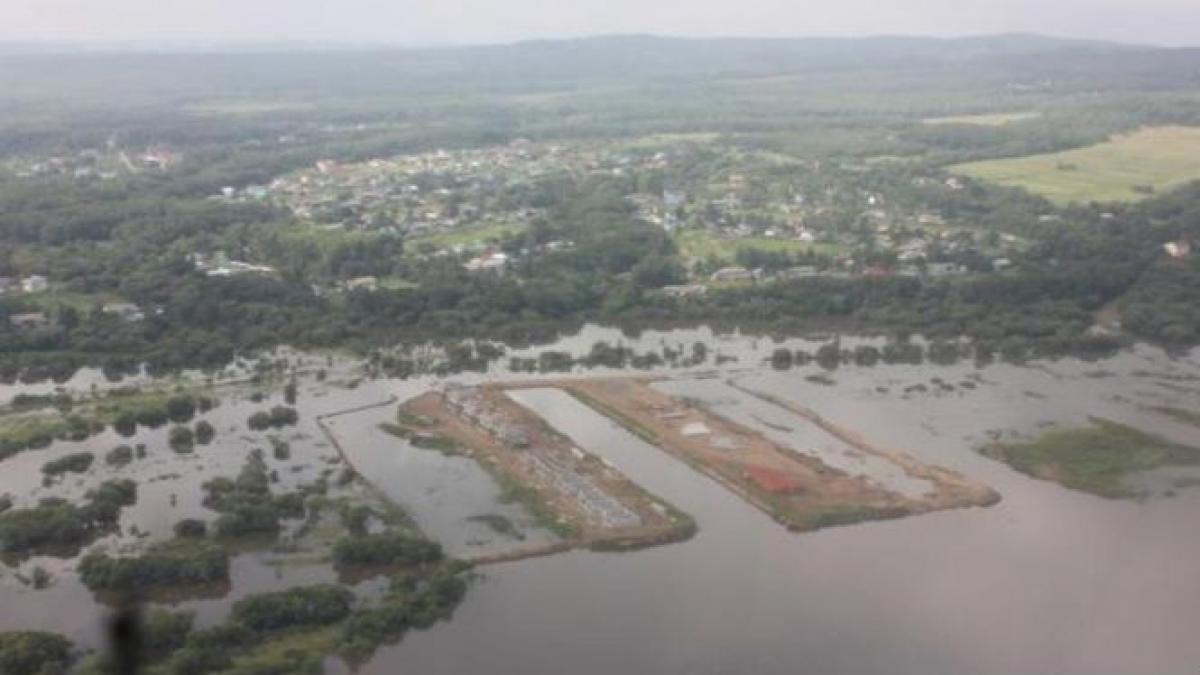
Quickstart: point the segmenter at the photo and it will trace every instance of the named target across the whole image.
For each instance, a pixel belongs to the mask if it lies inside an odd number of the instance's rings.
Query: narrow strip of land
[[[893,518],[947,508],[990,505],[999,500],[999,495],[988,487],[973,482],[955,472],[923,464],[909,455],[877,448],[849,430],[828,422],[810,411],[753,393],[798,414],[854,447],[897,465],[912,477],[929,481],[931,492],[916,498],[897,493],[862,475],[853,475],[825,464],[817,457],[774,442],[760,433],[688,401],[678,400],[651,387],[648,379],[620,378],[598,378],[540,382],[535,386],[560,388],[719,482],[793,530],[803,531],[867,520]],[[509,383],[506,387],[534,386],[521,383]]]
[[[542,555],[574,547],[620,550],[648,546],[688,538],[694,531],[694,521],[659,498],[649,494],[604,460],[577,447],[566,437],[551,428],[541,418],[512,400],[500,385],[486,385],[475,387],[451,387],[426,393],[400,405],[404,432],[417,445],[470,455],[495,476],[510,497],[523,503],[541,522],[561,536],[564,542],[499,556],[498,561]]]

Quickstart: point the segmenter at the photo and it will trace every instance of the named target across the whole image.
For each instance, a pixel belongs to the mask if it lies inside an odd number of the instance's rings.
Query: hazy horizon
[[[1200,6],[1189,0],[1067,0],[992,2],[985,0],[923,0],[900,7],[882,0],[846,0],[835,4],[762,0],[698,5],[677,0],[649,4],[623,0],[544,6],[534,0],[511,0],[502,4],[473,0],[451,0],[435,4],[389,3],[382,0],[345,0],[334,7],[316,0],[259,0],[253,4],[231,0],[185,0],[168,4],[150,0],[116,0],[101,5],[87,0],[42,0],[38,4],[0,0],[6,22],[0,27],[0,42],[28,44],[153,45],[293,43],[332,46],[422,47],[512,43],[529,40],[639,34],[686,38],[857,38],[889,35],[949,38],[1015,33],[1166,46],[1200,46]]]

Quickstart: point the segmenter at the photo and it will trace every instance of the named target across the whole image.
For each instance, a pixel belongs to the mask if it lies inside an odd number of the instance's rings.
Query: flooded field
[[[929,486],[857,452],[794,414],[728,386],[728,381],[802,406],[917,460],[956,471],[999,492],[1003,501],[986,509],[960,509],[791,534],[737,495],[561,391],[546,388],[521,391],[521,402],[584,451],[601,457],[642,488],[696,519],[698,534],[688,541],[627,553],[574,552],[488,566],[450,621],[379,651],[359,672],[488,673],[572,672],[723,673],[938,673],[1191,674],[1200,660],[1195,631],[1200,624],[1200,540],[1191,535],[1200,516],[1200,473],[1194,466],[1150,471],[1131,480],[1148,493],[1143,500],[1104,499],[1026,476],[975,451],[995,438],[1029,438],[1048,428],[1077,426],[1095,416],[1153,432],[1180,443],[1200,446],[1200,428],[1162,410],[1200,411],[1200,361],[1142,347],[1098,363],[1069,360],[1024,364],[901,365],[770,368],[770,353],[779,346],[814,351],[817,343],[680,331],[624,336],[617,330],[591,327],[557,344],[509,354],[532,357],[547,348],[584,355],[598,339],[646,350],[709,345],[705,363],[655,370],[658,391],[695,400],[774,441],[816,454],[832,466],[863,472],[890,489],[916,497]],[[417,447],[379,428],[395,418],[398,405],[442,384],[562,378],[512,373],[499,361],[487,375],[362,380],[356,363],[346,362],[300,382],[297,425],[267,432],[248,432],[245,418],[282,400],[277,387],[256,402],[252,385],[219,387],[220,405],[199,416],[218,430],[213,443],[181,456],[168,448],[168,425],[120,438],[111,429],[81,442],[61,441],[0,460],[0,491],[21,507],[49,495],[75,499],[113,475],[137,478],[139,503],[122,512],[119,531],[94,544],[132,548],[168,536],[175,522],[189,516],[212,519],[199,485],[217,475],[235,475],[251,447],[262,447],[283,491],[349,465],[370,482],[356,489],[391,500],[454,556],[474,557],[555,539],[521,504],[504,501],[502,487],[472,459]],[[84,645],[95,645],[104,608],[75,577],[76,559],[39,555],[0,564],[0,630],[35,628],[59,631]],[[329,564],[285,551],[260,550],[235,556],[229,587],[179,601],[206,625],[219,621],[233,601],[249,593],[337,579]],[[83,450],[97,453],[92,468],[43,487],[41,467],[48,460]],[[109,467],[102,456],[120,443],[146,445],[147,456],[122,468]],[[38,565],[54,576],[49,588],[37,590],[22,581]],[[84,392],[112,385],[82,373],[66,387]],[[625,376],[635,371],[575,368],[571,377]],[[290,459],[272,457],[270,434],[289,441]],[[55,385],[39,384],[29,392],[52,393]],[[498,515],[516,529],[497,531]],[[0,398],[27,391],[11,384]]]

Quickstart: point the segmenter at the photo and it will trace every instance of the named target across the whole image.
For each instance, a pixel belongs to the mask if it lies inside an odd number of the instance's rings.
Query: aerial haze
[[[678,36],[739,36],[770,37],[908,34],[955,36],[986,33],[1033,32],[1069,37],[1179,46],[1200,45],[1200,5],[1189,0],[1003,0],[924,0],[902,3],[879,0],[848,0],[837,3],[781,0],[751,0],[735,3],[672,1],[649,3],[621,0],[550,3],[522,0],[499,3],[482,0],[451,0],[443,2],[390,2],[383,0],[350,0],[334,3],[318,0],[260,0],[250,3],[227,0],[187,0],[167,3],[150,0],[118,0],[102,3],[85,0],[6,0],[0,3],[4,18],[0,41],[172,42],[183,41],[383,43],[406,45],[438,45],[505,42],[529,39],[574,37],[613,33],[651,33]]]
[[[1200,248],[1200,0],[657,0],[323,0],[0,0],[0,675],[506,674],[787,675],[1200,675]]]

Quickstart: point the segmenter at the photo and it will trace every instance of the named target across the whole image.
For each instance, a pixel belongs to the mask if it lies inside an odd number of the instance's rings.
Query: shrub
[[[165,411],[170,420],[179,423],[190,421],[195,414],[196,408],[196,403],[195,399],[188,395],[180,395],[169,398],[165,405]]]
[[[130,437],[136,434],[138,420],[135,414],[127,411],[119,414],[116,418],[113,423],[114,430],[123,437]]]
[[[297,411],[293,408],[282,406],[277,406],[268,411],[259,411],[253,414],[248,420],[249,429],[258,431],[273,428],[280,428],[284,426],[295,425],[299,417]]]
[[[425,539],[397,533],[379,534],[349,537],[339,540],[335,545],[333,551],[335,566],[342,567],[388,565],[400,565],[407,566],[433,563],[440,561],[444,556],[440,545]]]
[[[81,452],[67,455],[44,463],[42,467],[42,473],[51,476],[55,476],[70,472],[75,473],[84,473],[90,468],[94,461],[94,455],[89,452]]]
[[[43,499],[36,507],[8,510],[0,513],[0,552],[24,552],[48,546],[77,546],[85,543],[101,531],[115,525],[121,509],[136,502],[136,484],[128,480],[107,481],[86,495],[86,503],[78,508],[62,499]]]
[[[90,553],[83,558],[78,567],[81,581],[92,591],[132,591],[165,585],[196,584],[229,580],[229,554],[223,547],[207,542],[190,539],[176,539],[151,546],[137,557],[114,558],[102,553]]]
[[[207,524],[203,520],[191,518],[180,520],[173,528],[176,536],[180,538],[204,538],[207,534]]]
[[[106,463],[111,466],[123,466],[132,462],[134,456],[134,452],[132,447],[128,445],[120,445],[107,453],[105,457]]]
[[[349,615],[354,596],[352,592],[343,587],[330,584],[321,584],[250,596],[235,603],[231,615],[235,621],[255,630],[266,631],[302,625],[325,625],[337,622]]]
[[[212,424],[205,420],[201,420],[196,423],[194,431],[196,442],[202,445],[206,445],[210,443],[215,436],[215,430]]]
[[[194,446],[194,435],[192,431],[188,426],[178,425],[171,428],[169,435],[169,445],[176,453],[188,453],[192,451]]]
[[[67,672],[71,661],[71,642],[63,636],[51,633],[36,631],[17,631],[0,633],[0,673],[19,675],[54,675]]]

